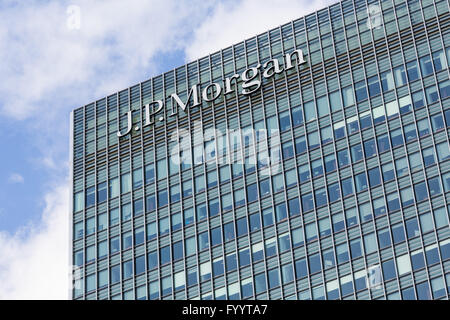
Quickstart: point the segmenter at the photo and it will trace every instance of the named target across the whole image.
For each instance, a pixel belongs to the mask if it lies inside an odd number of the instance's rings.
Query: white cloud
[[[239,42],[303,16],[338,1],[334,0],[269,0],[262,1],[255,0],[242,0],[222,3],[218,4],[212,13],[194,33],[194,41],[186,48],[187,60],[191,60],[199,58]]]
[[[16,120],[39,133],[33,136],[33,142],[42,150],[42,155],[36,155],[37,165],[46,168],[53,178],[65,176],[67,155],[68,117],[69,110],[136,83],[165,70],[160,69],[153,61],[155,56],[175,50],[185,50],[189,61],[243,40],[324,6],[332,1],[290,1],[286,0],[270,1],[243,0],[217,4],[217,1],[144,1],[132,0],[53,2],[31,1],[25,3],[3,0],[0,7],[0,73],[5,81],[0,81],[0,115]],[[13,235],[0,231],[0,299],[66,299],[68,292],[67,284],[69,244],[68,235],[69,184],[65,182],[45,194],[45,206],[40,224],[26,226]],[[81,22],[79,31],[67,29],[67,6],[74,4],[81,8]]]
[[[67,176],[68,140],[68,118],[69,110],[141,81],[161,71],[153,62],[155,55],[182,49],[192,29],[214,2],[169,0],[165,1],[113,0],[58,2],[29,1],[25,2],[3,0],[0,4],[0,72],[6,81],[0,81],[0,115],[12,121],[19,130],[27,130],[30,136],[29,143],[42,152],[29,161],[34,166],[45,169],[50,181]],[[25,226],[12,235],[0,229],[0,299],[64,299],[68,297],[67,283],[69,242],[68,238],[68,184],[50,189],[45,195],[46,206],[39,223]],[[81,16],[80,29],[71,30],[67,26],[68,15],[66,11],[70,4],[79,5]]]
[[[72,2],[50,2],[34,1],[26,2],[6,1],[0,13],[0,71],[2,78],[9,80],[0,82],[1,113],[16,119],[24,119],[37,115],[42,118],[44,113],[53,113],[58,110],[77,106],[124,88],[154,73],[158,68],[152,64],[152,59],[158,51],[167,52],[182,48],[189,31],[200,19],[213,2],[192,1],[149,1],[129,0],[95,1],[81,0]],[[80,8],[80,29],[70,29],[67,21],[73,17],[66,9],[73,4]]]
[[[56,187],[45,195],[45,208],[42,215],[42,222],[38,225],[27,225],[13,235],[0,231],[0,300],[5,299],[68,299],[69,259],[69,221],[68,217],[69,211],[69,191],[68,182]]]
[[[9,176],[8,181],[11,183],[23,183],[24,181],[24,179],[22,175],[18,173],[13,173]]]

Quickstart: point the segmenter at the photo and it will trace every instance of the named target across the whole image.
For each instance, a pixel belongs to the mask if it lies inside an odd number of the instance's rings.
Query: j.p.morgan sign
[[[275,75],[293,68],[297,65],[306,64],[302,50],[298,49],[288,53],[283,58],[283,68],[281,65],[279,59],[272,59],[264,63],[263,65],[259,64],[255,67],[249,68],[244,71],[240,74],[236,74],[223,80],[223,86],[218,83],[211,83],[202,90],[201,95],[199,93],[199,84],[193,85],[190,89],[186,102],[183,102],[179,96],[175,93],[171,94],[172,108],[172,113],[168,116],[173,116],[177,114],[178,107],[185,111],[192,97],[192,107],[199,106],[202,101],[211,102],[217,99],[221,94],[226,95],[231,93],[235,90],[234,86],[240,81],[242,81],[242,87],[241,94],[245,95],[249,95],[260,89],[262,82],[262,78],[269,79]],[[157,100],[143,106],[145,117],[143,127],[153,124],[153,119],[157,118],[161,121],[165,120],[163,116],[158,117],[158,113],[163,113],[164,103],[162,100]],[[132,111],[127,111],[127,128],[124,132],[118,131],[117,136],[121,137],[130,133],[132,129]],[[139,127],[135,127],[135,130],[139,130]]]

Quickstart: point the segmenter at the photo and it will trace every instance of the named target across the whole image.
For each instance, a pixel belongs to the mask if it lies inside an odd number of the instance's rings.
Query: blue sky
[[[306,1],[280,0],[275,1],[239,0],[183,1],[177,0],[123,1],[119,0],[25,1],[1,0],[0,7],[0,133],[1,162],[0,171],[0,271],[0,298],[67,298],[68,214],[69,192],[69,114],[71,110],[168,70],[245,39],[335,2],[331,0]]]

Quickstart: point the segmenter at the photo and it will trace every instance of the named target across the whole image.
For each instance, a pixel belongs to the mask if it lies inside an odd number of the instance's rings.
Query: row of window
[[[162,275],[161,282],[157,281],[150,282],[150,299],[155,299],[170,294],[174,291],[184,290],[186,286],[190,287],[209,280],[213,277],[222,276],[226,273],[235,271],[239,267],[249,266],[250,262],[250,255],[248,251],[240,250],[237,258],[235,254],[228,254],[225,260],[221,257],[202,263],[197,267],[190,268],[185,271],[181,271],[169,276]],[[296,260],[292,263],[288,263],[259,274],[255,275],[253,281],[255,293],[259,294],[289,283],[297,279],[303,279],[311,275],[336,264],[335,257],[339,263],[348,261],[349,252],[337,247],[335,252],[331,249]],[[404,254],[382,262],[381,265],[373,265],[382,276],[379,285],[386,282],[433,265],[450,258],[450,240],[444,240],[439,243],[415,250],[408,254]],[[119,265],[98,272],[96,280],[96,274],[87,275],[85,292],[90,292],[119,282],[142,274],[155,267],[155,258],[151,252],[147,257],[147,266],[145,256],[140,256],[132,260],[126,261]],[[368,275],[366,270],[362,270],[350,275],[346,275],[326,283],[327,299],[336,299],[366,289],[369,282],[366,279]],[[362,256],[361,244],[354,241],[350,251],[353,259]],[[251,257],[254,262],[262,259],[262,247],[256,249],[254,244]],[[445,296],[445,287],[435,284],[440,290],[434,290],[434,299]],[[247,298],[253,295],[253,287],[248,290],[242,286],[241,291],[241,298]],[[236,296],[229,294],[229,299],[239,299],[239,292],[235,292]],[[369,244],[370,240],[366,240],[365,247]],[[77,294],[83,294],[82,288]]]

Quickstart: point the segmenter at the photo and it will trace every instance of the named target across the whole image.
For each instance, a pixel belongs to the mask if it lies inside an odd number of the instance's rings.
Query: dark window
[[[91,187],[86,189],[86,208],[91,206],[95,205],[95,187]]]
[[[255,214],[250,215],[250,231],[252,232],[260,229],[261,227],[260,217],[259,213],[255,213]]]
[[[247,226],[247,220],[244,216],[243,218],[241,218],[236,221],[237,227],[237,236],[239,237],[248,233]]]
[[[100,203],[106,200],[107,198],[107,184],[105,181],[104,183],[98,184],[97,189],[97,202]]]

